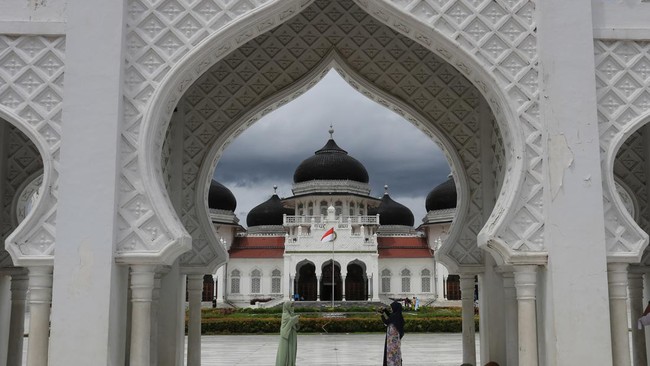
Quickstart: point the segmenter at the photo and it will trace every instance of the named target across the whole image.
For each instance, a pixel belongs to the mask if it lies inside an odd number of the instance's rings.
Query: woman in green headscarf
[[[283,303],[283,311],[281,323],[280,334],[281,335],[276,358],[276,366],[296,366],[297,342],[297,331],[299,327],[298,323],[299,317],[298,315],[294,315],[293,304],[290,300]]]

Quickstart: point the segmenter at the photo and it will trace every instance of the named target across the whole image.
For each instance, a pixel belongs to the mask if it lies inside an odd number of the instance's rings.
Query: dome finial
[[[385,189],[384,195],[388,195],[388,187],[389,189],[388,185],[384,185],[384,191]]]
[[[331,123],[330,126],[329,131],[328,131],[330,135],[330,139],[333,139],[333,135],[334,131],[333,126]]]
[[[274,192],[274,194],[277,194],[277,190],[278,186],[276,185],[273,186]]]

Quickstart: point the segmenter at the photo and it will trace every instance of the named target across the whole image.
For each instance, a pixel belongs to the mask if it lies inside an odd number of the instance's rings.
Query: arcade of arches
[[[21,365],[25,307],[30,308],[27,366],[111,364],[178,366],[184,364],[183,292],[189,299],[187,365],[200,365],[200,306],[205,274],[223,271],[217,288],[229,287],[234,302],[249,299],[231,290],[245,288],[287,297],[296,288],[311,299],[325,296],[380,299],[384,288],[430,289],[434,268],[381,265],[395,258],[370,258],[395,250],[409,225],[383,225],[370,219],[367,210],[348,217],[343,198],[340,212],[333,201],[311,221],[300,223],[300,195],[282,203],[289,220],[237,236],[233,215],[207,207],[210,176],[225,146],[263,115],[284,105],[314,85],[332,67],[355,89],[414,124],[443,147],[452,168],[459,199],[445,241],[436,230],[440,212],[428,212],[421,230],[425,231],[424,249],[414,244],[408,250],[429,250],[428,264],[439,260],[458,275],[463,314],[462,362],[475,365],[493,361],[503,365],[647,365],[645,332],[629,326],[647,303],[650,280],[648,186],[650,141],[646,124],[650,119],[650,5],[647,1],[419,0],[248,0],[84,1],[52,0],[45,2],[9,2],[0,6],[0,232],[5,244],[0,253],[0,325],[0,365]],[[306,239],[324,234],[324,222],[337,227],[349,245],[367,249],[331,263],[330,246],[322,243],[317,260],[302,253]],[[473,314],[475,277],[481,292],[480,352],[476,354]],[[298,180],[293,188],[305,193],[318,193],[318,184]],[[348,183],[342,187],[360,194],[368,208],[366,186]],[[280,241],[265,235],[279,227],[295,242]],[[254,253],[273,254],[250,261]],[[591,316],[585,322],[585,303]]]

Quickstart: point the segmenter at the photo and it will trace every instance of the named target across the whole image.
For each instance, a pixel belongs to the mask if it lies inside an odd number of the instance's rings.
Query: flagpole
[[[335,269],[334,264],[334,240],[332,240],[332,287],[332,294],[331,298],[332,308],[334,308],[334,298],[335,290],[334,292],[335,280],[334,273]]]

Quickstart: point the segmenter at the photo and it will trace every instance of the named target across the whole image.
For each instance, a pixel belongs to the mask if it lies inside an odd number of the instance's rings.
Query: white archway
[[[168,197],[162,188],[162,171],[160,167],[160,155],[163,137],[175,105],[186,90],[202,73],[235,49],[235,45],[242,44],[268,28],[262,27],[256,29],[253,25],[259,22],[266,24],[271,21],[276,27],[295,13],[298,1],[286,1],[281,4],[273,3],[264,8],[265,12],[255,11],[247,15],[204,40],[200,45],[188,53],[167,75],[159,88],[155,92],[143,120],[143,131],[138,137],[144,152],[139,155],[139,167],[143,176],[144,190],[158,215],[173,234],[172,237],[184,243],[189,239],[178,218],[171,208]],[[411,18],[409,25],[416,29],[420,35],[424,32],[433,38],[415,36],[415,32],[405,35],[426,46],[429,50],[442,56],[451,63],[473,83],[479,86],[479,90],[486,96],[496,116],[506,144],[506,160],[509,172],[503,184],[498,200],[491,216],[479,235],[479,243],[506,260],[515,252],[502,240],[495,235],[513,214],[510,209],[520,192],[524,173],[523,162],[526,161],[522,132],[516,109],[509,103],[510,98],[498,84],[490,72],[471,55],[457,47],[442,34],[431,30],[428,25]],[[173,245],[172,241],[163,250],[165,258],[172,258],[171,252],[182,252],[181,246],[177,246],[176,250],[172,249]],[[383,23],[386,19],[376,18]]]

